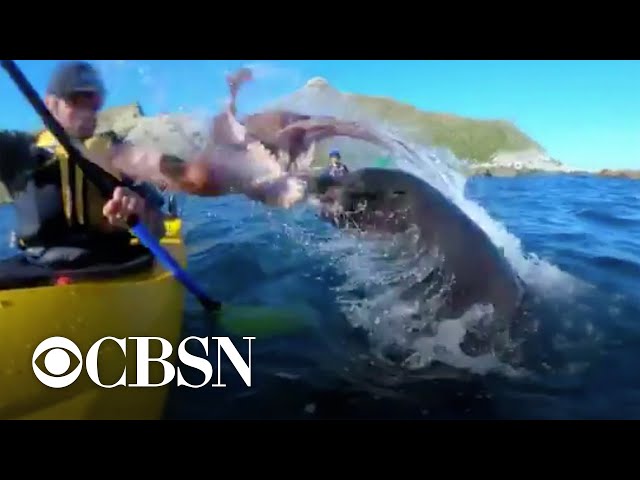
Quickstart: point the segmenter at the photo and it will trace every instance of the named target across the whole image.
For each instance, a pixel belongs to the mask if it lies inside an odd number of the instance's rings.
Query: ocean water
[[[512,418],[541,419],[640,418],[640,379],[635,370],[640,361],[640,184],[631,180],[590,178],[581,176],[537,176],[508,179],[476,178],[464,184],[463,198],[477,209],[469,209],[500,246],[536,297],[528,313],[538,326],[525,337],[526,358],[516,373],[486,361],[455,357],[460,327],[450,322],[448,330],[438,330],[440,351],[430,344],[430,358],[438,357],[440,366],[423,364],[413,369],[384,358],[378,349],[384,336],[398,338],[391,324],[409,320],[400,313],[390,321],[353,308],[354,283],[361,286],[377,277],[383,288],[394,270],[391,264],[372,272],[375,247],[363,246],[319,222],[307,207],[285,212],[269,209],[237,197],[215,200],[185,198],[184,206],[189,223],[191,270],[218,299],[284,306],[293,301],[307,305],[316,312],[307,319],[313,328],[298,335],[256,340],[253,345],[254,385],[247,389],[235,371],[225,372],[229,387],[225,389],[175,389],[167,414],[169,418]],[[196,304],[190,301],[186,331],[194,336],[217,331],[204,317]],[[393,308],[394,298],[370,288],[371,296],[360,303],[384,302]]]
[[[215,199],[179,197],[189,248],[189,271],[211,295],[223,301],[278,306],[305,305],[304,329],[297,333],[256,339],[252,345],[252,387],[247,387],[227,362],[221,375],[228,388],[174,388],[167,410],[167,418],[301,418],[496,418],[557,419],[640,418],[640,334],[640,183],[631,180],[547,175],[513,178],[476,178],[465,182],[437,167],[413,169],[439,186],[490,234],[533,293],[527,313],[534,326],[520,340],[523,354],[517,367],[488,356],[474,359],[463,354],[457,346],[468,321],[449,318],[429,334],[410,344],[403,335],[412,315],[388,286],[413,267],[380,255],[380,245],[356,240],[317,219],[313,207],[305,205],[286,211],[268,208],[237,196]],[[203,313],[199,305],[189,296],[185,317],[184,336],[226,334]],[[9,256],[8,238],[13,216],[11,206],[0,207],[1,256]],[[186,369],[194,384],[203,378]],[[396,356],[387,355],[389,345],[396,346]]]

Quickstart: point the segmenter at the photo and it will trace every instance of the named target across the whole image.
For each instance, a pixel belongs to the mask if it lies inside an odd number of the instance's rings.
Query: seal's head
[[[310,183],[310,191],[318,198],[321,205],[321,217],[329,220],[341,227],[353,227],[363,230],[375,230],[391,232],[405,231],[408,227],[409,211],[409,192],[400,185],[395,185],[393,171],[385,169],[362,169],[339,177],[335,177],[324,173],[315,177]]]

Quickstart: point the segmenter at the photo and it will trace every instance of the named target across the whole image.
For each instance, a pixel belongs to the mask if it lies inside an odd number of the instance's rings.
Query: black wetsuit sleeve
[[[34,135],[24,132],[12,130],[0,130],[0,185],[12,196],[17,191],[19,191],[22,184],[26,184],[26,180],[29,174],[39,165],[46,162],[52,155],[48,150],[35,146],[35,139]]]

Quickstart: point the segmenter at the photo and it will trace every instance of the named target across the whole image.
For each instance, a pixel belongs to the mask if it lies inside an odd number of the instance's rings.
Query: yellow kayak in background
[[[169,390],[175,382],[174,377],[166,386],[141,388],[120,385],[113,388],[102,388],[87,375],[85,358],[91,346],[103,337],[160,337],[167,340],[173,348],[169,360],[175,367],[176,349],[182,332],[185,292],[183,286],[157,262],[153,261],[151,265],[114,277],[73,280],[56,285],[0,290],[0,419],[162,419]],[[50,388],[39,381],[32,366],[32,357],[37,346],[45,339],[56,336],[65,337],[75,343],[81,353],[82,367],[79,377],[69,386],[62,388]],[[100,383],[114,385],[126,373],[127,384],[136,383],[136,343],[127,339],[126,355],[114,341],[108,340],[100,348],[97,361]],[[186,251],[183,241],[181,219],[165,220],[167,234],[161,243],[182,266],[186,267]],[[50,349],[57,351],[48,356],[45,350],[34,360],[42,371],[51,372],[47,367],[54,365],[56,370],[65,366],[67,362],[59,356],[69,359],[69,366],[61,374],[73,371],[80,363],[73,353],[66,356],[57,349]],[[158,362],[150,362],[150,383],[159,383],[163,377],[163,365]],[[160,355],[160,341],[150,343],[151,359]],[[58,363],[49,361],[55,357]]]

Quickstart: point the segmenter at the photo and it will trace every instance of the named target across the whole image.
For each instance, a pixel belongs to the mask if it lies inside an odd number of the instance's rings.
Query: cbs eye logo
[[[83,361],[81,353],[77,345],[67,338],[61,337],[50,337],[38,345],[33,354],[32,359],[32,365],[33,371],[40,382],[49,387],[58,389],[67,387],[76,381],[80,375],[83,365]],[[49,351],[44,356],[44,367],[49,373],[44,372],[36,363],[38,359],[45,351]],[[79,362],[74,370],[68,372],[72,362],[72,358],[69,352],[75,356]]]

